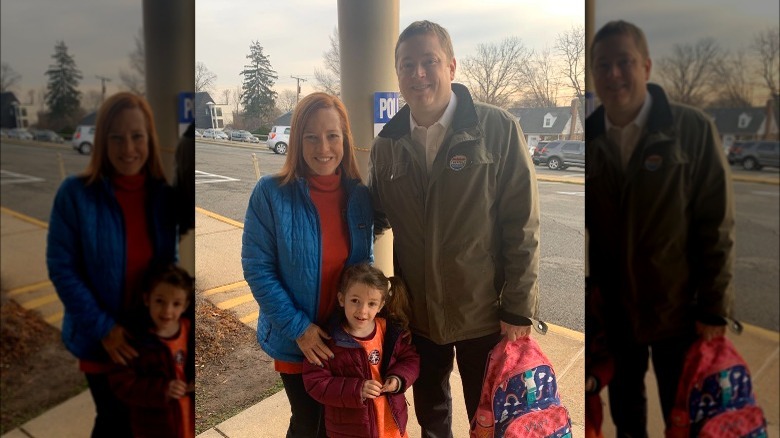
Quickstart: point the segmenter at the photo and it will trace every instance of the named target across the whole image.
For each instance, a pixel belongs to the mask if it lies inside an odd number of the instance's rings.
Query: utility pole
[[[290,77],[297,80],[297,86],[296,105],[297,105],[300,96],[301,90],[300,82],[303,81],[303,82],[307,81],[305,79],[293,76]]]
[[[96,78],[101,80],[102,90],[101,99],[101,103],[105,100],[106,88],[105,82],[110,82],[111,80],[110,78],[98,75],[96,75]]]

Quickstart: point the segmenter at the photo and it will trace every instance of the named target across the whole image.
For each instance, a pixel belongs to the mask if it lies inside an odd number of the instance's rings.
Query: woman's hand
[[[113,362],[122,365],[127,365],[127,362],[138,356],[137,352],[128,342],[129,335],[125,329],[117,323],[111,330],[108,335],[101,340],[101,343]]]
[[[327,333],[312,322],[302,336],[295,340],[307,360],[311,363],[321,367],[323,366],[322,361],[333,357],[333,353],[324,342],[323,339],[330,339]]]

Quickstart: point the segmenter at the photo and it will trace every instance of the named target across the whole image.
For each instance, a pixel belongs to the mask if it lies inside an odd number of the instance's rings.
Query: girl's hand
[[[178,399],[182,397],[186,394],[187,390],[187,386],[186,382],[179,380],[173,380],[169,382],[168,389],[166,393],[167,396],[172,399]]]
[[[389,376],[386,380],[384,384],[381,389],[381,392],[385,392],[394,393],[398,391],[400,387],[400,381],[398,377],[394,376]]]
[[[374,399],[380,395],[382,391],[382,384],[376,381],[372,380],[366,380],[362,386],[361,397],[364,399]]]
[[[101,341],[104,348],[113,362],[118,364],[125,365],[132,359],[138,356],[137,351],[128,343],[128,339],[130,336],[124,328],[117,324],[111,330]]]
[[[304,355],[309,362],[318,366],[323,367],[322,361],[333,358],[333,354],[322,339],[330,339],[327,333],[312,322],[302,336],[295,340]]]
[[[508,341],[513,342],[518,339],[524,337],[528,337],[531,332],[531,326],[520,326],[512,325],[500,320],[501,334],[507,335]]]

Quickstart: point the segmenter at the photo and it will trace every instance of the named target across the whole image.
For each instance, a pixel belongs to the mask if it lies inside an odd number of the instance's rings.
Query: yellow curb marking
[[[223,222],[234,226],[243,229],[244,227],[243,223],[239,222],[210,211],[204,209],[196,206],[195,208],[196,212],[198,212]]]
[[[45,295],[35,299],[26,302],[20,303],[24,308],[29,309],[34,309],[42,306],[49,303],[53,302],[58,301],[58,296],[54,293]]]
[[[560,335],[582,342],[584,342],[584,333],[576,331],[568,328],[547,323],[548,328],[548,332],[551,332]]]
[[[776,179],[769,177],[758,177],[739,175],[732,175],[732,181],[742,182],[757,183],[775,185],[780,185],[780,179]]]
[[[12,289],[8,291],[8,296],[14,296],[23,294],[28,292],[37,290],[48,286],[52,286],[52,282],[48,281],[43,281],[24,286]]]
[[[207,290],[202,293],[203,296],[210,296],[218,293],[230,291],[241,287],[248,286],[248,283],[243,280],[238,282],[232,283],[218,287]]]
[[[43,228],[48,229],[48,223],[39,220],[23,214],[9,209],[5,207],[0,206],[0,211],[3,213],[8,214],[17,218],[21,220]]]
[[[252,294],[246,294],[241,296],[231,299],[225,301],[217,304],[217,307],[224,310],[230,309],[242,304],[255,300]]]
[[[240,317],[240,321],[245,324],[249,323],[249,322],[257,320],[259,317],[259,311],[255,311],[242,317]]]
[[[575,184],[584,185],[584,178],[580,179],[576,177],[570,179],[566,179],[561,177],[554,177],[541,175],[537,175],[537,180],[540,181]]]
[[[751,334],[756,335],[770,341],[776,342],[780,342],[780,333],[771,330],[756,326],[748,324],[743,323],[743,331]]]
[[[65,313],[61,311],[54,314],[48,316],[44,318],[47,323],[54,325],[54,324],[60,322],[63,318]]]

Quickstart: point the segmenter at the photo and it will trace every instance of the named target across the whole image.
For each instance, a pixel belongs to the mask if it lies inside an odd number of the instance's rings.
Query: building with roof
[[[218,103],[212,98],[208,92],[197,92],[195,95],[195,124],[196,128],[203,129],[214,128],[221,129],[233,123],[233,119],[229,104]]]
[[[540,141],[561,140],[565,139],[578,140],[584,140],[583,111],[575,99],[572,106],[566,107],[540,108],[512,108],[508,111],[517,118],[522,129],[529,147],[533,147]]]
[[[713,120],[721,137],[724,148],[730,147],[734,142],[767,139],[778,139],[780,134],[778,127],[778,98],[768,100],[764,107],[728,108],[711,108],[704,110]]]

